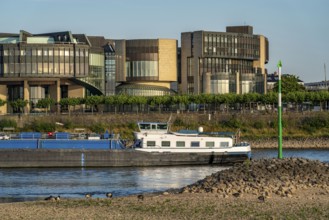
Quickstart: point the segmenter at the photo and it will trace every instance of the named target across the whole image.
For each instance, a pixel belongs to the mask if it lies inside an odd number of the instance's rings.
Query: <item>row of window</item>
[[[200,58],[199,61],[200,66],[200,70],[202,73],[207,72],[215,73],[218,72],[237,73],[235,72],[244,73],[252,73],[256,70],[253,66],[253,62],[252,61],[242,60],[226,59],[218,58]]]
[[[221,55],[232,56],[241,57],[239,56],[248,57],[253,57],[258,58],[259,56],[259,50],[257,49],[253,49],[235,48],[224,48],[208,46],[205,46],[204,49],[204,53],[212,55]]]
[[[124,94],[134,96],[160,96],[171,95],[171,92],[169,91],[160,90],[141,88],[139,89],[135,88],[131,88],[117,87],[116,90],[116,94]]]
[[[221,55],[236,56],[255,57],[259,57],[260,42],[258,38],[253,36],[248,37],[236,36],[225,35],[209,34],[204,35],[204,43],[203,41],[204,49],[204,53],[212,55]]]
[[[45,56],[59,56],[64,57],[73,56],[74,54],[74,49],[72,48],[26,48],[22,49],[16,48],[7,48],[9,49],[4,49],[3,52],[0,49],[0,57],[3,54],[4,57],[9,56],[40,56],[38,57]],[[88,57],[88,53],[89,54],[87,49],[76,49],[75,52],[75,56],[78,57]]]
[[[259,38],[258,40],[257,36],[237,36],[227,35],[209,34],[205,34],[204,39],[204,43],[207,43],[212,44],[210,43],[217,44],[236,44],[247,45],[245,44],[254,45],[259,45]]]
[[[31,63],[8,63],[10,64],[4,63],[3,66],[3,73],[2,73],[0,68],[0,74],[2,74],[6,76],[15,75],[19,74],[20,76],[27,75],[34,75],[38,74],[45,75],[72,75],[73,77],[74,71],[74,63],[50,62],[33,62]],[[76,75],[84,75],[88,74],[89,70],[88,63],[75,63],[75,69]]]
[[[189,145],[189,147],[200,147],[200,142],[198,141],[191,141]],[[161,147],[171,147],[171,141],[161,141]],[[176,146],[174,147],[186,147],[186,142],[184,141],[176,141]],[[205,147],[210,147],[208,148],[215,147],[215,142],[211,141],[206,141],[205,143]],[[156,147],[156,141],[147,141],[147,147]],[[229,147],[229,142],[220,142],[219,145],[221,147]]]

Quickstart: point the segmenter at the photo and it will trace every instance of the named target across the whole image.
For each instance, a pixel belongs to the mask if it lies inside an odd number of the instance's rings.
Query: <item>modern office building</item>
[[[204,31],[186,32],[181,34],[181,88],[183,93],[192,94],[210,93],[214,94],[233,93],[240,94],[252,92],[262,93],[266,93],[266,79],[267,71],[264,65],[268,62],[269,56],[269,44],[267,38],[261,35],[253,35],[253,27],[249,26],[232,26],[226,28],[226,32],[216,32]]]
[[[24,112],[32,111],[38,100],[47,97],[53,98],[58,103],[61,98],[72,97],[84,97],[90,95],[113,95],[120,93],[135,95],[156,95],[173,94],[169,84],[177,80],[177,40],[160,39],[156,40],[108,40],[101,36],[87,36],[83,34],[73,34],[69,31],[41,34],[32,34],[21,30],[19,34],[0,33],[0,99],[10,101],[21,99],[30,101]],[[10,113],[14,111],[7,105],[0,107],[0,113]]]
[[[19,34],[0,34],[0,98],[7,101],[13,101],[19,99],[23,99],[29,101],[26,112],[30,111],[39,99],[47,97],[53,98],[57,103],[61,98],[72,97],[85,97],[86,94],[103,94],[105,85],[104,74],[104,54],[103,49],[97,45],[93,46],[92,42],[93,38],[89,39],[85,34],[73,34],[69,31],[41,34],[32,34],[21,30]],[[1,113],[13,112],[9,105],[1,106]]]
[[[171,39],[147,39],[143,40],[115,40],[116,55],[122,60],[118,62],[117,77],[116,81],[121,84],[116,87],[116,94],[124,94],[140,96],[149,96],[170,95],[175,93],[171,88],[171,83],[176,82],[177,80],[177,40]]]

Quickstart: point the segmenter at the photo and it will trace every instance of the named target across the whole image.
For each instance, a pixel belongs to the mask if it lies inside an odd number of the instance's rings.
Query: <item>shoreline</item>
[[[284,139],[282,144],[283,144],[282,148],[291,149],[329,149],[329,138],[294,138],[286,140]],[[251,148],[254,149],[274,149],[278,148],[278,143],[277,139],[271,138],[267,138],[255,140],[250,140],[241,138],[251,144]]]
[[[247,162],[210,175],[194,183],[173,191],[169,190],[156,194],[131,195],[126,197],[78,199],[62,199],[58,201],[44,201],[5,203],[0,203],[0,216],[4,219],[42,219],[46,218],[55,219],[173,219],[293,219],[328,219],[329,213],[329,202],[328,198],[329,192],[329,165],[318,161],[303,159],[264,159]]]

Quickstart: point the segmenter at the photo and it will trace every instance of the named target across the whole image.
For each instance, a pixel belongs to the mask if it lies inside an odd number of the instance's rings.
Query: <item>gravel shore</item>
[[[296,158],[286,159],[266,159],[251,161],[236,165],[229,169],[215,173],[195,183],[179,189],[169,190],[160,194],[152,194],[140,196],[116,197],[109,199],[84,199],[76,200],[63,198],[59,201],[43,201],[0,204],[0,213],[1,219],[329,219],[329,165],[318,161]]]
[[[292,139],[284,139],[283,142],[283,148],[298,149],[329,149],[329,138],[294,138]],[[277,139],[269,138],[263,138],[265,139],[251,140],[242,140],[249,142],[251,145],[252,149],[274,149],[278,147],[278,141]]]

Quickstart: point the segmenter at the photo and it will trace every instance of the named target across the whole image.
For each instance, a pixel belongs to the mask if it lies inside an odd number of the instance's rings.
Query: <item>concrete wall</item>
[[[69,85],[68,88],[68,97],[85,97],[85,88],[79,85]]]
[[[265,67],[266,51],[266,46],[265,37],[261,35],[259,36],[260,44],[260,55],[259,59],[254,61],[253,64],[253,66],[261,69],[263,74],[264,72],[265,74]]]
[[[0,99],[6,101],[7,99],[7,86],[5,85],[0,85]],[[6,114],[7,112],[7,104],[6,104],[2,106],[0,106],[0,114]]]
[[[177,40],[171,39],[159,39],[159,68],[159,81],[165,81],[172,82],[177,81]]]

